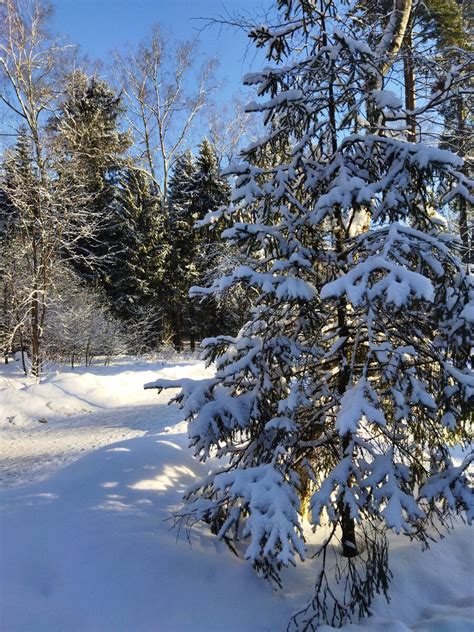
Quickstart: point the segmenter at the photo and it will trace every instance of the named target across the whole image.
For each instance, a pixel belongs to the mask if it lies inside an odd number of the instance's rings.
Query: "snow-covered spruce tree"
[[[194,213],[198,225],[208,212],[228,205],[230,201],[230,186],[227,180],[221,173],[215,148],[208,139],[204,139],[199,147],[199,152],[196,159],[196,170],[194,180]],[[237,329],[232,330],[233,308],[217,301],[215,296],[209,296],[204,300],[192,306],[194,317],[191,324],[193,337],[198,339],[218,333],[235,333]],[[227,253],[229,249],[227,245],[220,236],[222,228],[220,223],[211,225],[204,222],[204,228],[194,233],[198,240],[195,256],[198,279],[196,284],[203,285],[208,283],[208,275],[218,267],[222,259],[223,250]]]
[[[229,184],[225,177],[221,174],[215,148],[206,137],[199,146],[199,151],[196,161],[195,185],[196,197],[195,207],[198,217],[203,217],[210,210],[214,210],[229,203],[230,195],[230,189]]]
[[[265,47],[272,66],[245,79],[264,98],[250,108],[263,113],[269,134],[243,153],[244,162],[233,168],[236,183],[231,206],[225,211],[235,222],[224,236],[247,251],[247,263],[205,289],[192,289],[196,296],[222,292],[238,283],[259,294],[250,320],[235,337],[220,336],[203,341],[206,358],[216,366],[215,376],[201,381],[156,381],[147,388],[182,387],[176,398],[189,421],[189,439],[197,458],[220,457],[222,465],[190,489],[178,517],[189,525],[203,519],[226,542],[247,539],[246,557],[269,578],[278,581],[280,568],[306,556],[301,518],[307,512],[314,527],[325,525],[327,537],[320,547],[314,598],[291,622],[297,628],[313,631],[321,621],[339,625],[352,616],[368,615],[376,592],[387,594],[389,579],[387,530],[406,534],[425,543],[456,514],[465,512],[470,520],[473,508],[466,472],[471,456],[459,465],[451,457],[450,446],[469,442],[474,382],[469,360],[472,335],[474,288],[456,254],[457,243],[447,234],[438,212],[453,196],[469,197],[469,183],[461,172],[462,160],[448,151],[410,142],[387,121],[406,118],[399,100],[383,82],[400,39],[396,15],[376,50],[365,44],[359,21],[353,22],[340,1],[279,0],[280,27],[260,27],[250,34],[260,47]],[[421,112],[429,113],[464,78],[454,67],[439,90],[425,100]]]
[[[118,182],[114,218],[119,246],[114,256],[115,267],[110,272],[111,283],[108,292],[115,315],[126,322],[128,331],[137,330],[136,342],[132,345],[137,353],[157,346],[161,331],[162,308],[159,291],[164,275],[164,262],[170,247],[166,240],[166,219],[160,198],[154,192],[152,182],[143,172],[130,167],[122,170]]]
[[[194,207],[195,199],[195,182],[196,168],[192,153],[188,150],[177,158],[169,184],[168,205],[168,239],[170,246],[164,265],[165,269],[165,275],[163,281],[163,290],[164,306],[174,346],[178,350],[182,350],[185,335],[190,332],[190,303],[188,295],[189,289],[198,279],[196,264],[196,256],[198,244],[198,236],[192,229],[197,218]]]
[[[76,185],[80,183],[86,193],[87,211],[94,228],[90,235],[76,241],[71,252],[67,252],[76,271],[92,285],[101,286],[113,295],[114,291],[112,277],[118,265],[116,254],[120,249],[120,219],[117,215],[118,180],[125,162],[124,154],[131,143],[130,133],[120,131],[121,119],[125,113],[121,98],[106,81],[96,76],[89,76],[81,70],[75,70],[66,77],[63,97],[57,112],[50,118],[49,127],[55,148],[63,156],[63,164],[59,174]]]

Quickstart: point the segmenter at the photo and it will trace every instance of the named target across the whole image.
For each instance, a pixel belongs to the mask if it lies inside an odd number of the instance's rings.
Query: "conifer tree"
[[[66,50],[50,32],[48,21],[51,16],[51,6],[38,2],[6,0],[2,3],[2,27],[0,31],[0,79],[2,83],[2,101],[12,118],[12,127],[21,135],[23,129],[30,145],[29,167],[32,176],[26,187],[22,173],[18,170],[2,185],[17,214],[18,237],[21,241],[25,274],[24,283],[25,294],[28,298],[18,321],[28,320],[28,341],[30,349],[32,374],[39,378],[42,366],[44,326],[54,281],[54,270],[64,255],[77,252],[75,247],[81,239],[94,237],[94,219],[89,211],[91,192],[86,186],[84,178],[73,169],[68,173],[65,147],[52,141],[48,120],[58,108],[62,89],[61,81],[66,61]]]
[[[36,182],[32,171],[31,158],[32,149],[25,129],[21,128],[16,143],[6,154],[3,169],[2,187],[0,191],[0,263],[1,295],[0,344],[6,362],[9,353],[26,327],[27,299],[18,282],[20,276],[18,252],[21,252],[20,208],[16,207],[8,192],[14,190],[22,190],[24,198],[29,199],[36,187]],[[26,225],[30,223],[33,218],[27,218]]]
[[[466,4],[455,0],[429,0],[422,15],[425,19],[422,23],[426,31],[425,36],[434,38],[440,48],[439,63],[433,82],[436,90],[440,75],[446,75],[457,57],[472,53],[473,49],[472,38],[469,28]],[[472,83],[472,79],[458,88],[440,109],[444,120],[444,128],[440,143],[441,147],[449,149],[464,159],[464,173],[472,177],[473,172],[472,153],[474,146],[474,131]],[[463,260],[467,266],[474,264],[474,217],[473,206],[462,197],[452,203],[459,228],[459,233],[463,246]]]
[[[194,191],[194,207],[196,222],[195,230],[207,215],[226,205],[230,202],[230,186],[226,179],[221,173],[215,148],[207,138],[200,145],[198,155],[196,159],[196,169]],[[209,226],[205,224],[197,232],[198,244],[196,255],[197,281],[198,285],[204,285],[210,271],[217,267],[228,249],[227,245],[220,237],[221,223]],[[212,296],[194,306],[195,337],[200,338],[212,335],[222,331],[228,331],[231,326],[232,316],[224,303],[218,304]]]
[[[462,1],[456,0],[427,0],[423,3],[418,3],[416,9],[423,26],[423,37],[426,39],[436,40],[437,44],[442,50],[453,46],[468,50],[472,45],[464,13],[465,8]]]
[[[229,541],[247,539],[246,558],[267,577],[278,582],[281,567],[305,557],[302,515],[307,508],[312,526],[326,525],[328,537],[318,549],[319,565],[313,600],[292,621],[300,629],[313,630],[322,622],[340,625],[353,615],[369,615],[375,593],[387,593],[390,578],[387,531],[403,533],[427,543],[451,515],[465,512],[471,520],[474,508],[465,473],[472,457],[457,466],[449,446],[470,441],[474,379],[468,353],[473,343],[474,287],[457,255],[456,241],[446,232],[438,213],[455,196],[470,197],[470,183],[462,172],[462,159],[445,150],[407,141],[389,122],[407,116],[402,104],[384,77],[399,53],[409,14],[395,1],[396,12],[379,40],[369,47],[359,22],[343,12],[346,5],[330,0],[279,0],[280,26],[254,28],[250,35],[273,65],[246,77],[246,84],[255,86],[262,100],[249,106],[264,115],[269,134],[244,152],[245,161],[234,170],[236,181],[231,204],[225,212],[235,223],[223,235],[246,252],[247,262],[208,288],[193,291],[198,296],[224,292],[236,284],[258,295],[249,321],[235,337],[218,336],[202,342],[209,362],[215,362],[215,376],[197,382],[158,380],[147,388],[182,387],[176,398],[189,421],[189,441],[197,458],[222,457],[225,463],[191,488],[178,518],[190,525],[203,519],[219,537]],[[463,66],[453,68],[437,92],[428,97],[422,109],[428,117],[465,79]]]
[[[191,324],[192,312],[188,296],[189,288],[197,283],[198,275],[196,263],[197,254],[198,238],[193,229],[197,217],[195,209],[196,198],[195,193],[195,186],[196,168],[192,154],[189,150],[177,158],[170,181],[168,199],[168,221],[167,232],[170,249],[165,264],[166,273],[163,284],[163,296],[167,313],[168,326],[172,333],[173,344],[178,351],[183,349],[184,337],[192,332]]]
[[[228,204],[230,197],[230,187],[226,179],[221,174],[215,149],[208,139],[204,139],[200,145],[198,155],[196,159],[195,190],[196,195],[195,212],[199,218],[203,218],[210,211],[214,211],[220,207]]]
[[[2,194],[0,210],[0,234],[3,240],[13,239],[18,233],[18,229],[20,220],[19,213],[20,209],[15,206],[14,202],[8,194],[9,189],[14,189],[18,180],[18,186],[23,189],[26,195],[32,196],[35,186],[35,179],[32,167],[32,147],[25,128],[23,126],[19,131],[15,145],[6,152],[2,172]]]
[[[225,326],[225,309],[219,308],[211,297],[200,304],[189,300],[188,295],[191,287],[203,281],[210,267],[216,265],[222,250],[222,243],[217,226],[206,226],[197,231],[195,229],[209,212],[211,213],[230,201],[230,188],[225,178],[221,175],[215,150],[206,138],[201,144],[195,161],[190,150],[178,158],[170,182],[168,202],[169,250],[166,266],[167,274],[164,280],[165,294],[169,312],[169,322],[173,331],[174,343],[178,350],[182,348],[184,338],[188,338],[193,351],[197,339],[215,332],[217,326]]]
[[[63,178],[76,180],[86,190],[88,210],[97,227],[90,239],[83,239],[75,245],[75,252],[70,254],[79,273],[91,282],[98,283],[110,289],[111,275],[116,266],[114,255],[118,249],[118,228],[116,224],[117,194],[118,179],[124,162],[123,155],[131,143],[129,133],[120,131],[120,120],[124,113],[121,98],[104,80],[94,76],[90,77],[81,70],[76,70],[67,77],[64,97],[58,111],[49,123],[59,152],[64,156]]]
[[[114,257],[114,268],[111,272],[111,282],[109,291],[114,313],[127,322],[129,330],[135,326],[140,329],[140,347],[144,349],[156,346],[161,334],[162,305],[160,299],[160,290],[163,281],[165,260],[169,250],[169,245],[165,240],[165,216],[160,199],[153,191],[149,181],[144,173],[132,167],[124,170],[120,177],[117,195],[116,229],[119,248]]]
[[[464,171],[467,175],[472,168],[469,157],[472,153],[472,89],[468,80],[451,92],[450,98],[441,102],[439,109],[440,119],[445,119],[442,129],[431,120],[425,127],[425,117],[417,118],[418,102],[421,106],[426,94],[437,90],[442,85],[452,66],[456,66],[462,58],[469,59],[472,48],[465,3],[455,0],[428,0],[413,3],[410,18],[403,36],[401,61],[403,66],[403,84],[406,113],[407,139],[413,142],[427,134],[433,139],[438,138],[440,147],[447,148],[465,159]],[[472,206],[462,199],[457,199],[451,205],[463,247],[463,259],[468,265],[472,258],[473,223]],[[372,0],[358,4],[364,20],[368,20],[376,32],[378,24],[384,25],[392,14],[392,0]]]

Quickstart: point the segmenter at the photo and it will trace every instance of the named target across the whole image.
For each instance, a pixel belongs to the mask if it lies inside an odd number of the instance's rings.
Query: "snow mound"
[[[0,367],[0,399],[2,403],[0,418],[0,427],[11,424],[19,426],[33,426],[40,420],[48,421],[75,415],[138,404],[147,405],[156,405],[156,393],[144,391],[143,384],[159,375],[164,378],[176,379],[194,374],[200,377],[205,369],[202,362],[192,361],[181,364],[146,363],[138,362],[105,366],[78,367],[74,370],[61,366],[49,371],[38,384],[34,379],[23,376],[18,362]]]

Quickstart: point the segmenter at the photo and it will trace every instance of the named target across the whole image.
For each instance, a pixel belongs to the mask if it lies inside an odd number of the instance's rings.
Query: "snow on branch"
[[[369,382],[365,378],[361,378],[357,384],[351,388],[347,389],[341,399],[339,411],[336,418],[336,429],[341,436],[349,432],[357,432],[360,421],[364,418],[369,422],[382,426],[386,424],[385,417],[378,404],[376,393],[370,386]]]
[[[185,516],[193,515],[196,520],[205,519],[214,509],[223,504],[229,504],[233,507],[218,532],[218,537],[224,538],[231,528],[243,520],[244,524],[242,535],[250,538],[250,543],[244,556],[254,564],[262,563],[269,558],[273,558],[275,563],[287,566],[295,563],[296,555],[303,561],[305,556],[305,548],[303,534],[299,519],[299,499],[292,485],[288,483],[280,470],[272,463],[244,469],[213,474],[188,491],[187,496],[189,504],[184,506],[178,515]],[[212,489],[213,499],[201,499],[194,496],[204,487]]]
[[[474,459],[474,451],[466,456],[461,465],[457,466],[450,464],[444,471],[431,475],[420,490],[420,497],[425,498],[429,501],[434,501],[445,500],[450,508],[454,511],[460,508],[466,512],[466,516],[470,524],[474,516],[474,491],[469,483],[472,483],[472,475],[469,475],[469,468]]]
[[[320,295],[322,299],[339,297],[345,294],[354,306],[359,306],[366,299],[370,301],[381,298],[399,308],[408,303],[414,297],[431,303],[434,298],[434,289],[430,280],[417,272],[404,268],[381,256],[373,256],[355,266],[346,274],[322,287]],[[379,280],[374,283],[370,284],[370,276],[377,272],[389,272]]]
[[[386,454],[376,455],[372,462],[366,465],[367,475],[359,481],[360,486],[371,493],[373,510],[379,512],[385,521],[388,528],[392,529],[399,534],[402,530],[408,534],[412,533],[412,523],[425,515],[419,507],[413,495],[403,490],[404,486],[410,479],[409,469],[402,463],[396,463],[394,456],[394,452],[391,448]]]
[[[191,296],[204,295],[212,295],[219,294],[224,292],[236,283],[244,281],[250,286],[256,287],[266,294],[272,294],[277,298],[285,301],[297,299],[308,301],[312,300],[316,295],[316,290],[312,284],[307,281],[290,274],[286,275],[258,272],[247,266],[240,266],[233,271],[232,275],[222,277],[214,282],[209,288],[191,287],[190,292]]]

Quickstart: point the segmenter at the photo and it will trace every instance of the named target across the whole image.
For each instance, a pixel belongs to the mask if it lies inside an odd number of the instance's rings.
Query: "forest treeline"
[[[189,287],[206,283],[232,262],[233,253],[222,245],[219,227],[194,231],[195,222],[230,201],[230,184],[220,171],[232,159],[248,118],[236,99],[228,116],[212,102],[216,85],[214,60],[209,59],[196,65],[196,44],[173,42],[154,26],[148,38],[127,54],[116,54],[112,68],[95,72],[80,62],[75,47],[65,46],[49,32],[52,8],[41,2],[8,0],[1,7],[0,49],[2,140],[0,195],[0,251],[1,301],[0,344],[5,359],[13,351],[28,350],[32,373],[38,375],[45,360],[88,362],[95,356],[126,352],[141,353],[169,345],[194,349],[198,339],[222,331],[235,332],[242,323],[247,299],[238,296],[223,303],[211,298],[198,304],[189,302]]]
[[[194,230],[197,221],[231,202],[231,181],[221,171],[235,159],[241,138],[248,138],[249,115],[236,100],[225,115],[225,105],[212,103],[216,85],[214,60],[196,55],[195,44],[173,42],[155,26],[147,38],[125,54],[116,54],[112,68],[94,71],[78,57],[77,50],[50,33],[51,6],[35,0],[7,0],[0,6],[0,114],[2,147],[0,185],[0,349],[6,360],[12,351],[27,350],[33,374],[39,375],[44,360],[88,362],[95,356],[122,352],[141,353],[168,345],[193,349],[202,337],[237,333],[254,297],[245,290],[234,288],[221,298],[209,294],[199,301],[189,299],[190,287],[208,285],[245,258],[242,252],[223,242],[220,235],[227,225],[224,213],[216,223],[203,222],[203,228]],[[437,90],[444,95],[447,69],[460,50],[470,48],[462,4],[453,0],[430,0],[413,10],[401,47],[400,62],[390,82],[405,95],[406,127],[399,132],[412,142],[421,136],[464,157],[472,150],[472,123],[467,92],[459,90],[450,100],[440,98],[435,121],[423,117],[423,100]],[[446,209],[464,245],[464,260],[470,260],[472,238],[466,202],[461,198]],[[360,5],[375,34],[388,15],[391,3],[382,1]],[[276,154],[258,156],[260,166],[269,166],[277,155],[283,160],[286,149],[281,143]],[[426,50],[439,67],[426,67]],[[266,121],[275,128],[279,121]]]

